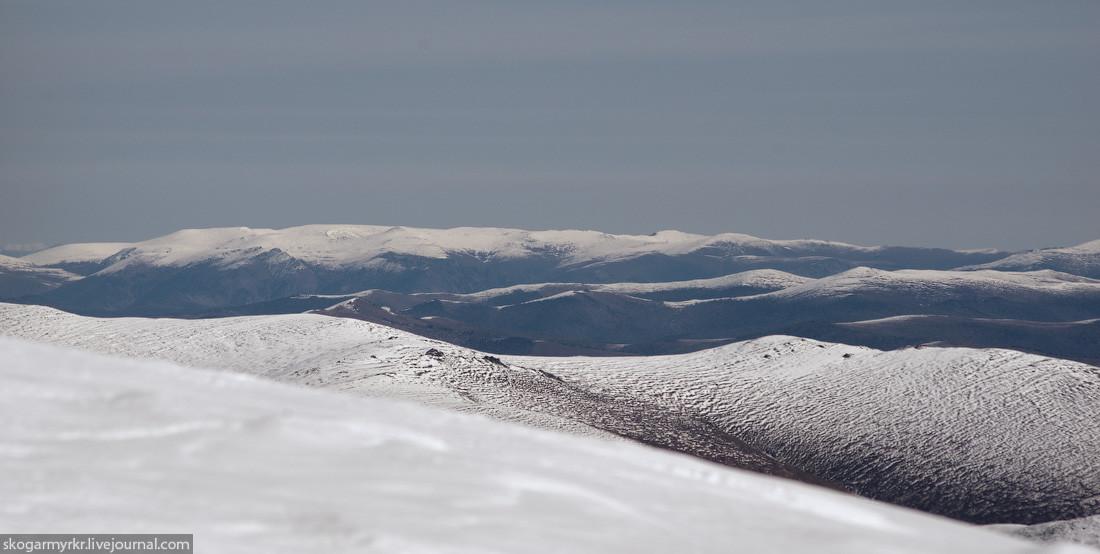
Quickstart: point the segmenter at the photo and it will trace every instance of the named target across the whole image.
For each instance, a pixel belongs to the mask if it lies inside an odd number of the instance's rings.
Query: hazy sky
[[[668,228],[700,233],[741,232],[768,238],[818,238],[856,243],[1015,249],[1073,245],[1100,237],[1100,1],[841,1],[681,2],[633,1],[155,2],[4,0],[0,4],[0,243],[142,240],[187,227],[242,226],[278,228],[309,223],[353,223],[431,227],[492,226],[544,229],[576,228],[642,234]]]

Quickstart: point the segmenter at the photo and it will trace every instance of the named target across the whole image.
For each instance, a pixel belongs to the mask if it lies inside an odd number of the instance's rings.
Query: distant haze
[[[280,228],[309,223],[348,223],[423,227],[488,226],[534,229],[586,229],[639,235],[667,228],[705,234],[736,232],[774,239],[815,238],[860,244],[1019,249],[1074,245],[1100,237],[1100,4],[1093,1],[924,3],[820,2],[326,2],[67,2],[14,0],[0,3],[0,245],[143,240],[184,228],[239,226]]]

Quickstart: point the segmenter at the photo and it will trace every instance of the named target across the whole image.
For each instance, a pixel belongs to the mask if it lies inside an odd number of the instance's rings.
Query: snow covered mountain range
[[[246,304],[300,294],[342,294],[377,288],[401,292],[471,292],[524,283],[565,282],[608,283],[630,281],[654,282],[716,277],[753,269],[771,268],[818,278],[855,267],[942,269],[998,260],[1009,254],[912,248],[869,248],[822,241],[770,241],[744,235],[727,234],[710,237],[666,230],[649,236],[610,235],[593,231],[530,231],[488,228],[431,229],[338,225],[314,225],[278,230],[238,228],[187,230],[139,243],[78,244],[62,246],[24,256],[22,260],[87,276],[79,282],[46,295],[46,299],[73,311],[143,315],[163,315]]]
[[[523,537],[543,537],[537,551],[630,551],[689,545],[690,550],[823,551],[821,541],[837,551],[1031,551],[1025,542],[872,502],[878,500],[1039,540],[1065,539],[1100,547],[1100,248],[1100,240],[1075,247],[1022,253],[858,246],[820,241],[769,241],[743,235],[700,236],[668,231],[638,237],[589,232],[317,225],[280,230],[233,228],[183,231],[140,243],[73,244],[0,261],[1,320],[0,349],[5,415],[0,416],[0,469],[18,478],[0,483],[0,521],[30,533],[64,520],[107,532],[161,529],[165,521],[188,521],[222,551],[251,551],[241,541],[251,537],[269,550],[514,551]],[[172,498],[163,512],[146,509],[149,495]],[[128,359],[107,359],[55,348],[75,347]],[[521,428],[453,412],[524,424]],[[300,387],[282,388],[254,376]]]
[[[6,528],[34,534],[74,528],[88,533],[163,532],[167,529],[193,532],[198,551],[229,553],[256,552],[580,552],[938,553],[942,552],[1062,554],[1093,552],[1066,544],[1043,547],[984,529],[796,482],[735,470],[639,445],[556,434],[420,406],[279,385],[239,374],[210,372],[146,360],[120,359],[0,337],[0,402],[5,408],[0,414],[0,520]]]
[[[0,268],[0,299],[53,306],[79,314],[208,317],[326,310],[331,315],[354,317],[498,354],[658,354],[684,352],[772,334],[786,334],[881,348],[894,348],[937,342],[976,347],[1002,347],[1100,364],[1100,274],[1100,240],[1065,249],[1019,253],[898,247],[865,247],[815,240],[775,241],[734,234],[703,236],[667,230],[647,236],[613,235],[591,231],[530,231],[488,228],[430,229],[343,225],[312,225],[279,230],[236,228],[189,230],[138,243],[97,243],[60,246],[18,258],[20,282],[35,274],[33,287],[5,277],[16,273]],[[877,323],[901,316],[909,318],[904,326]],[[1060,341],[1068,334],[1097,340]]]
[[[777,334],[791,334],[856,344],[893,347],[961,338],[938,332],[935,320],[913,320],[905,332],[922,340],[894,345],[875,344],[872,324],[857,328],[841,325],[903,315],[946,316],[973,323],[975,328],[1006,329],[1020,322],[1071,322],[1086,333],[1096,333],[1092,320],[1100,316],[1100,281],[1047,270],[1023,273],[989,271],[879,270],[860,268],[819,279],[802,278],[772,270],[741,273],[734,286],[731,279],[668,283],[596,285],[574,284],[524,285],[464,295],[437,293],[404,294],[371,290],[350,297],[344,303],[325,309],[324,313],[378,322],[448,341],[501,353],[553,354],[567,346],[607,351],[652,354],[693,350],[735,340]],[[1016,326],[1015,333],[1000,336],[991,333],[971,336],[969,346],[1005,347],[1086,361],[1100,360],[1100,340],[1083,350],[1049,341],[1041,325]],[[297,306],[304,309],[341,299],[304,297]],[[696,295],[698,300],[661,300]]]
[[[1100,394],[1100,370],[1092,366],[1003,350],[948,348],[922,348],[886,352],[795,337],[774,336],[676,356],[597,358],[496,357],[366,322],[311,314],[205,319],[88,318],[40,306],[0,305],[0,334],[111,353],[247,373],[281,381],[366,395],[404,399],[584,435],[629,439],[733,466],[845,489],[868,497],[976,523],[1038,523],[1100,514],[1100,418],[1095,417]]]
[[[80,276],[61,269],[46,267],[41,267],[21,259],[0,255],[0,297],[15,298],[45,293],[70,281],[77,280]]]
[[[996,261],[974,266],[970,266],[962,269],[990,269],[1014,271],[1031,271],[1041,269],[1047,269],[1100,279],[1100,258],[1097,254],[1100,250],[1100,239],[1069,248],[1056,248],[1025,252],[1014,254]]]

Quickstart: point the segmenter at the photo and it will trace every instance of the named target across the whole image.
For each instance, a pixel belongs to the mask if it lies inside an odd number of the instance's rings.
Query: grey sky
[[[1016,249],[1072,245],[1100,237],[1100,2],[520,2],[67,2],[6,0],[0,4],[0,243],[141,240],[186,227],[232,226],[281,227],[309,223],[593,229],[638,234],[668,228],[700,233],[739,232],[770,238],[819,238],[856,243]]]

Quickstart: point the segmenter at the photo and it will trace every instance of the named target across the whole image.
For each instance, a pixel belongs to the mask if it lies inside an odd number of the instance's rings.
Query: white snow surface
[[[611,293],[629,295],[641,295],[661,292],[697,289],[719,289],[737,287],[753,287],[767,289],[783,289],[813,281],[814,279],[771,269],[747,271],[711,278],[667,282],[637,283],[625,282],[605,284],[581,283],[535,283],[488,289],[472,293],[411,293],[410,296],[421,296],[444,297],[440,301],[484,302],[515,293],[548,293],[544,300],[552,296],[562,296],[582,291]],[[369,289],[352,294],[359,296],[365,296],[379,289]],[[342,298],[347,295],[330,295]],[[321,297],[326,295],[315,295]]]
[[[1043,249],[1018,253],[990,263],[959,268],[963,270],[974,270],[989,269],[993,270],[1014,269],[1018,270],[1038,267],[1045,263],[1056,262],[1082,270],[1100,265],[1100,240],[1095,240],[1071,247]]]
[[[1036,292],[1067,296],[1085,293],[1100,293],[1100,280],[1049,270],[1011,272],[990,270],[959,271],[927,270],[896,270],[890,271],[864,267],[858,267],[841,273],[817,279],[805,279],[801,282],[777,291],[738,298],[744,300],[759,298],[791,299],[832,298],[844,297],[858,292],[863,293],[877,291],[899,293],[903,291],[908,296],[934,299],[942,296],[946,292],[971,288],[1010,296]],[[682,305],[710,302],[723,299],[702,299],[669,304]]]
[[[601,433],[568,418],[541,413],[538,394],[517,399],[509,384],[525,375],[547,372],[576,387],[613,397],[643,400],[676,411],[698,415],[784,461],[828,479],[843,477],[854,491],[866,486],[897,491],[911,502],[951,502],[964,507],[987,501],[995,504],[1006,494],[1036,509],[1098,488],[1100,449],[1100,369],[1082,364],[997,349],[925,348],[888,352],[792,337],[774,336],[676,356],[601,358],[504,357],[506,368],[485,361],[481,353],[362,321],[307,314],[198,320],[82,317],[43,307],[0,304],[0,334],[123,355],[155,358],[191,366],[234,370],[284,381],[358,393],[405,398],[585,434]]]
[[[790,481],[738,471],[644,446],[555,434],[425,407],[281,385],[242,375],[199,370],[158,362],[110,357],[0,337],[0,405],[0,498],[0,522],[9,532],[42,533],[74,528],[86,533],[194,533],[197,552],[430,552],[453,553],[568,552],[999,552],[1089,552],[1074,546],[1042,547],[976,527]]]
[[[845,322],[838,323],[838,325],[858,327],[859,326],[873,326],[884,323],[897,322],[901,322],[927,319],[931,317],[942,317],[940,316],[932,316],[921,314],[915,315],[903,315],[857,321]],[[1100,318],[1074,321],[1044,322],[1027,321],[1026,323],[1030,325],[1079,325],[1092,323],[1100,321]],[[1020,323],[1022,320],[1015,319],[993,318],[967,318],[973,321],[988,322]]]
[[[1100,280],[1049,270],[1015,272],[987,270],[964,271],[946,270],[882,270],[865,267],[858,267],[838,274],[816,279],[770,269],[752,270],[714,278],[667,282],[594,284],[576,283],[548,283],[522,284],[465,294],[446,294],[455,300],[480,302],[518,292],[551,292],[540,301],[584,291],[603,292],[629,295],[691,289],[718,289],[741,286],[779,289],[772,292],[736,297],[740,301],[762,298],[787,299],[836,298],[858,293],[878,291],[930,298],[942,298],[947,293],[969,288],[1009,296],[1036,292],[1067,296],[1083,294],[1100,294]],[[710,298],[704,299],[666,302],[670,307],[729,300],[730,298]],[[372,292],[368,290],[354,294],[363,295]]]
[[[78,279],[80,276],[71,273],[63,270],[54,268],[40,267],[23,259],[0,255],[0,272],[5,273],[11,273],[32,274],[50,276],[60,280],[69,280]]]
[[[0,255],[0,269],[15,270],[22,270],[31,269],[37,267],[33,264],[20,259],[4,255]]]
[[[51,265],[61,263],[76,263],[99,262],[109,257],[123,249],[133,245],[130,243],[75,243],[50,248],[23,256],[19,259],[38,265]]]
[[[534,251],[552,251],[562,255],[566,263],[627,258],[649,253],[684,254],[712,244],[727,243],[758,247],[777,252],[794,247],[813,245],[830,245],[871,252],[876,249],[815,240],[767,240],[740,234],[698,235],[674,231],[663,231],[650,235],[615,235],[593,231],[530,231],[514,229],[478,228],[431,229],[361,225],[308,225],[278,230],[241,227],[183,230],[162,237],[135,243],[72,244],[48,249],[23,257],[28,261],[41,265],[80,261],[101,261],[125,248],[136,248],[134,255],[118,264],[141,262],[161,266],[180,266],[214,257],[227,265],[263,250],[277,248],[298,259],[332,268],[352,268],[365,266],[385,252],[445,259],[451,253],[469,254],[489,258],[520,258]]]
[[[61,284],[67,281],[78,280],[80,276],[58,268],[41,267],[18,258],[0,255],[0,282],[5,283],[3,292],[15,297],[25,294],[33,294]]]
[[[1031,525],[991,525],[986,528],[1042,542],[1050,542],[1067,541],[1100,549],[1100,515],[1089,517]]]
[[[597,372],[592,358],[507,357],[508,361],[520,365],[530,364],[597,391],[633,391],[668,406],[688,406],[733,430],[749,428],[775,441],[765,450],[795,454],[816,437],[841,436],[847,443],[834,446],[851,457],[883,447],[902,458],[901,454],[938,456],[957,465],[929,470],[948,482],[973,464],[1024,474],[1058,476],[1078,474],[1094,479],[1100,457],[1100,424],[1094,414],[1100,400],[1100,369],[1083,364],[998,349],[926,348],[886,351],[785,336],[771,336],[687,354],[641,358],[601,358]],[[821,461],[802,460],[810,471],[820,470]],[[1074,441],[1060,441],[1070,435]]]
[[[455,296],[480,300],[492,298],[514,292],[527,292],[549,287],[582,287],[587,291],[605,292],[630,295],[689,289],[717,289],[733,287],[753,287],[783,289],[814,281],[814,279],[800,276],[773,269],[762,269],[746,271],[713,278],[666,282],[644,283],[631,283],[627,282],[604,284],[558,283],[525,284],[493,289]]]
[[[732,287],[751,287],[785,289],[814,280],[812,279],[773,269],[748,270],[747,271],[714,278],[660,283],[619,283],[594,285],[593,290],[626,294],[648,293],[684,289],[716,289]]]
[[[925,289],[931,290],[953,288],[963,286],[977,286],[1010,294],[1033,290],[1039,290],[1069,295],[1085,291],[1100,291],[1100,280],[1048,270],[1025,272],[1012,272],[985,270],[975,271],[903,270],[889,271],[861,267],[768,294],[777,297],[791,297],[811,295],[843,295],[859,290],[903,290],[912,294],[923,294]]]

